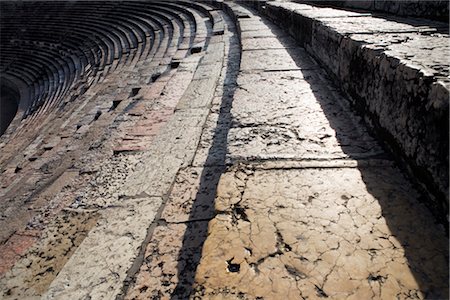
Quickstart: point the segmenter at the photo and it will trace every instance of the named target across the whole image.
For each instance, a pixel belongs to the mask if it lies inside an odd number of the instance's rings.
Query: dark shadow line
[[[227,59],[227,69],[223,87],[223,93],[220,106],[219,115],[214,132],[211,147],[209,148],[207,157],[201,174],[199,187],[186,226],[186,230],[183,239],[183,244],[178,257],[178,282],[170,299],[188,299],[193,292],[196,271],[201,259],[202,249],[204,243],[207,237],[208,224],[208,220],[215,216],[214,203],[217,188],[221,174],[226,170],[226,162],[227,138],[231,125],[231,110],[233,98],[237,86],[236,81],[239,71],[241,51],[240,38],[235,24],[231,20],[227,20],[228,29],[231,33],[228,53],[224,54]],[[233,20],[233,15],[228,17]]]

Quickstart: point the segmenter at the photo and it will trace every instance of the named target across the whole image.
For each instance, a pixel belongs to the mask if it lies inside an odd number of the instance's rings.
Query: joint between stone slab
[[[161,225],[179,224],[188,224],[198,222],[208,222],[214,219],[215,215],[214,217],[208,218],[191,219],[183,221],[168,221],[164,219],[157,220],[160,221],[158,222],[163,221],[163,224]]]
[[[144,261],[146,249],[152,238],[155,230],[160,225],[162,214],[168,202],[176,181],[176,179],[182,167],[179,167],[169,187],[166,192],[161,196],[156,196],[161,198],[162,200],[161,204],[157,211],[153,220],[148,227],[146,236],[141,244],[139,249],[139,253],[135,258],[133,263],[126,273],[126,276],[123,282],[123,286],[121,288],[121,292],[116,296],[115,300],[124,300],[127,294],[128,290],[133,284],[136,280],[136,277]],[[144,194],[149,195],[143,191],[140,195]]]
[[[376,159],[372,158],[356,159],[341,158],[329,159],[323,158],[325,159],[316,158],[318,159],[275,159],[277,160],[270,159],[266,160],[262,159],[248,160],[235,160],[226,165],[230,168],[237,166],[241,168],[249,168],[255,170],[275,170],[306,169],[321,169],[325,168],[329,169],[336,168],[336,169],[343,168],[353,168],[376,167],[384,167],[393,165],[394,161],[386,159]]]

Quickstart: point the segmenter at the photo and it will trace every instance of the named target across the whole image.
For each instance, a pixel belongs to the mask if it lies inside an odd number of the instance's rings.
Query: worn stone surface
[[[214,200],[219,179],[225,167],[225,161],[227,137],[231,118],[230,112],[239,64],[240,49],[237,47],[238,39],[233,25],[228,17],[224,15],[224,28],[223,43],[225,55],[222,62],[223,67],[219,73],[217,85],[213,91],[214,97],[211,102],[208,116],[203,128],[198,147],[195,152],[194,160],[178,172],[160,216],[155,222],[156,226],[153,231],[145,252],[143,262],[135,276],[133,284],[129,287],[125,299],[187,299],[191,295],[197,266],[201,257],[201,249],[206,237],[208,223],[215,215]]]
[[[447,267],[448,241],[445,237],[443,229],[436,225],[427,209],[416,201],[419,196],[410,185],[395,168],[370,168],[263,170],[254,170],[242,166],[224,174],[220,181],[215,205],[218,215],[209,223],[208,237],[203,248],[202,258],[196,277],[196,296],[211,298],[219,295],[249,299],[260,297],[267,299],[295,299],[328,297],[336,299],[352,299],[429,298],[434,299],[448,297],[448,271]]]
[[[122,203],[114,205],[103,212],[101,217],[85,239],[53,281],[43,297],[44,299],[65,298],[81,298],[86,297],[99,298],[111,298],[118,294],[122,288],[122,283],[126,277],[126,273],[129,268],[129,264],[134,260],[147,233],[148,226],[152,222],[163,199],[152,198],[123,199]]]
[[[201,248],[206,232],[207,221],[182,224],[169,224],[166,226],[158,226],[154,231],[151,242],[148,244],[144,262],[140,269],[134,288],[127,294],[126,299],[184,299],[188,298],[191,290],[191,280],[195,275],[195,268],[193,267],[199,259],[201,254],[198,250]],[[185,239],[186,233],[193,238],[187,241]],[[177,288],[177,294],[173,291]],[[183,252],[179,252],[182,248]]]
[[[228,15],[204,2],[160,2],[157,10],[170,24],[140,35],[136,26],[138,49],[115,50],[116,61],[89,80],[90,87],[72,106],[69,100],[58,118],[44,110],[38,114],[54,121],[51,126],[44,122],[37,137],[33,132],[21,133],[30,139],[15,145],[24,149],[24,156],[11,157],[12,145],[5,148],[8,152],[1,157],[0,195],[8,200],[1,203],[0,223],[5,229],[0,236],[1,298],[10,299],[262,299],[314,299],[327,297],[333,299],[399,299],[445,298],[448,294],[448,240],[441,225],[436,224],[431,214],[419,201],[424,197],[404,176],[366,127],[320,65],[283,30],[236,3],[225,1],[216,4],[232,14]],[[370,24],[368,15],[296,4],[295,9],[323,21],[315,30],[325,39],[313,41],[319,45],[331,45],[337,40],[344,48],[353,49],[353,42],[328,33],[326,28],[332,27],[361,42],[372,39],[363,57],[377,62],[376,50],[381,47],[390,55],[398,55],[415,63],[422,61],[433,74],[446,72],[433,51],[446,49],[443,39],[432,49],[408,57],[408,52],[423,43],[432,41],[431,29],[422,26],[416,36],[407,39],[411,25],[379,21],[375,30],[356,31]],[[441,78],[430,87],[428,106],[438,110],[445,106],[446,79]],[[297,21],[287,8],[295,6],[287,2],[267,4],[283,15],[283,22]],[[405,65],[395,76],[414,82],[417,74]],[[329,67],[345,74],[346,66],[342,62],[330,61]],[[396,61],[382,58],[380,63],[387,71]],[[322,50],[336,51],[336,57],[347,55],[334,46]],[[398,94],[409,88],[407,83],[394,88]],[[307,33],[308,29],[293,26],[287,29]],[[33,118],[26,123],[31,126],[43,119]],[[258,2],[258,11],[271,11]],[[150,50],[143,45],[159,45]]]
[[[309,69],[313,69],[318,67],[313,60],[309,59],[300,59],[302,56],[301,52],[305,50],[299,49],[292,56],[288,54],[285,50],[279,49],[262,49],[258,50],[254,50],[244,51],[242,55],[243,59],[241,66],[241,70],[244,71],[257,69],[266,70],[288,70]],[[259,31],[255,31],[255,34],[252,33],[251,37],[257,37]],[[269,60],[265,59],[268,57],[273,57],[274,59]]]
[[[355,105],[376,130],[384,136],[396,154],[406,160],[411,171],[425,186],[434,199],[430,204],[443,220],[448,209],[448,71],[449,65],[445,55],[448,51],[448,26],[442,23],[423,20],[412,20],[375,17],[366,14],[356,15],[352,17],[339,17],[339,10],[292,3],[272,2],[267,4],[265,13],[277,23],[282,25],[304,46],[306,50],[327,68],[335,80],[351,98]],[[441,92],[438,94],[433,92],[438,85]]]
[[[164,221],[171,223],[192,222],[198,220],[212,219],[215,213],[212,205],[211,200],[215,195],[215,191],[214,182],[218,182],[221,172],[221,167],[214,168],[188,168],[181,171],[177,174],[175,183],[161,217]]]
[[[158,27],[141,36],[145,18],[128,23],[129,27],[104,46],[123,46],[137,34],[142,39],[135,50],[116,49],[117,60],[100,76],[89,80],[90,87],[73,105],[69,102],[56,113],[50,109],[45,116],[47,122],[36,117],[42,126],[21,134],[15,143],[1,144],[5,151],[0,158],[2,175],[0,194],[9,200],[1,202],[2,210],[1,223],[10,224],[2,236],[1,272],[5,274],[1,281],[3,298],[12,299],[42,298],[47,299],[95,299],[123,297],[130,279],[134,276],[133,268],[138,269],[156,216],[167,199],[180,168],[191,165],[208,115],[214,99],[217,82],[222,73],[222,64],[226,62],[222,36],[212,36],[213,17],[205,12],[211,7],[189,6],[185,3],[160,4],[172,7],[158,12],[162,24],[150,22],[150,26]],[[174,213],[179,208],[185,207],[196,199],[182,198],[186,190],[179,190],[177,195],[187,203],[173,202],[166,217],[183,221],[190,219],[190,210]],[[213,216],[202,216],[208,211],[213,214],[212,206],[204,204],[193,210],[201,215],[202,220]],[[209,176],[200,168],[199,178],[188,178],[193,185]],[[154,3],[135,3],[147,7],[140,16],[151,14]],[[17,151],[24,148],[24,156],[11,157],[10,152],[15,146]],[[85,215],[91,216],[87,221],[77,220]],[[212,176],[216,183],[219,177],[213,172]],[[113,2],[99,3],[92,5],[108,5]],[[198,164],[203,166],[204,162],[199,156]],[[74,214],[74,218],[65,218],[66,214]],[[183,48],[184,53],[177,51],[177,47]],[[211,186],[210,193],[215,194],[215,189]],[[33,126],[32,121],[28,120],[27,126]]]
[[[398,16],[406,16],[424,18],[448,22],[449,10],[449,6],[448,2],[439,0],[433,1],[420,0],[406,1],[378,1],[374,0],[362,1],[353,1],[326,1],[326,5],[332,5],[337,7],[361,9],[369,11],[377,11],[392,14]],[[314,4],[324,4],[324,1],[307,0],[302,2]]]
[[[328,77],[319,70],[291,69],[277,62],[279,57],[290,56],[300,61],[309,59],[303,51],[293,48],[281,49],[273,48],[274,41],[266,42],[269,36],[246,28],[263,28],[266,24],[258,24],[258,18],[243,19],[252,26],[243,26],[243,46],[248,38],[252,42],[251,51],[244,50],[241,64],[246,70],[239,74],[231,112],[231,126],[228,138],[227,162],[233,165],[222,175],[218,184],[215,205],[217,216],[209,222],[208,232],[195,280],[193,299],[310,299],[327,298],[338,299],[445,298],[448,294],[448,241],[443,227],[435,223],[431,214],[420,202],[421,196],[402,175],[389,156],[369,133],[348,103],[336,90]],[[288,44],[286,36],[279,36],[280,44]],[[435,267],[427,261],[430,257],[436,258]],[[281,65],[280,70],[274,70],[274,65]]]
[[[358,118],[349,117],[351,113],[348,105],[345,101],[330,85],[321,71],[293,72],[257,72],[249,74],[242,74],[238,80],[239,87],[236,92],[232,111],[233,123],[229,135],[229,159],[236,160],[247,157],[267,159],[268,158],[338,158],[376,155],[382,152],[380,146],[368,135],[366,130],[361,128]]]
[[[68,210],[52,221],[47,230],[45,230],[39,238],[40,241],[28,251],[21,253],[21,259],[0,281],[2,293],[2,297],[6,298],[25,299],[38,296],[45,292],[51,283],[58,274],[68,260],[85,238],[91,228],[95,226],[98,216],[96,212],[80,212]],[[9,243],[14,242],[10,240]]]

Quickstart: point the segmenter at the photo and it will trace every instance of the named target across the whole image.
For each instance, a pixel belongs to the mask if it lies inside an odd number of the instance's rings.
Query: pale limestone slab
[[[150,149],[143,157],[135,172],[127,179],[126,188],[122,193],[131,196],[143,193],[154,196],[156,195],[161,196],[167,193],[179,169],[190,164],[195,154],[202,130],[203,123],[205,122],[208,111],[204,109],[195,109],[191,110],[178,110],[156,138]]]
[[[122,205],[105,210],[94,229],[90,231],[88,235],[49,287],[42,299],[80,299],[88,297],[95,299],[109,299],[115,297],[120,291],[128,270],[138,254],[142,242],[146,236],[149,224],[153,221],[157,211],[162,202],[162,198],[152,197],[153,198],[126,199]]]
[[[320,70],[314,71],[255,72],[250,74],[242,73],[238,79],[238,88],[235,93],[232,111],[232,126],[228,135],[228,151],[227,158],[230,162],[237,161],[247,158],[252,159],[273,159],[277,158],[300,159],[358,158],[374,156],[385,153],[372,136],[361,125],[360,120],[351,110],[348,103],[336,90]]]
[[[343,299],[365,299],[369,296],[379,298],[396,296],[407,297],[411,294],[420,299],[431,295],[435,298],[444,297],[448,292],[448,270],[445,263],[448,250],[448,241],[442,227],[434,223],[432,215],[419,201],[420,196],[396,169],[391,167],[371,168],[253,170],[241,166],[221,176],[216,201],[217,216],[209,224],[209,229],[196,279],[197,294],[207,298],[213,295],[235,296],[242,292],[248,300],[260,297],[272,299],[290,299],[327,297]]]

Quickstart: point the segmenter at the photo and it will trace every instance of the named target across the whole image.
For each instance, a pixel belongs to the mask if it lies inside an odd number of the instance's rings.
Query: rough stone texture
[[[244,157],[256,159],[281,158],[300,158],[304,159],[320,157],[324,159],[336,158],[367,157],[381,154],[382,150],[360,125],[358,118],[349,118],[350,112],[348,105],[337,92],[330,87],[322,71],[269,72],[242,74],[238,80],[239,87],[236,92],[232,111],[233,123],[229,136],[229,158],[233,161],[238,160]]]
[[[44,123],[38,136],[26,135],[24,156],[11,157],[11,152],[0,157],[2,171],[0,195],[8,200],[2,202],[1,224],[6,229],[2,234],[0,269],[4,274],[0,280],[1,298],[12,299],[42,298],[47,299],[240,299],[321,298],[353,299],[432,298],[445,297],[448,292],[448,239],[429,213],[418,201],[422,196],[402,175],[389,155],[384,152],[319,65],[282,30],[238,4],[226,1],[215,4],[229,12],[229,16],[203,2],[161,2],[153,7],[168,23],[144,37],[156,45],[142,62],[137,55],[142,48],[114,52],[118,59],[105,68],[113,74],[96,77],[79,101],[68,102],[65,111],[57,115],[41,113],[53,124]],[[364,18],[356,13],[334,11],[327,16],[340,17],[349,15]],[[417,44],[411,39],[411,44],[395,50],[404,55]],[[429,56],[427,63],[434,71],[439,69],[438,60]],[[365,22],[356,24],[347,23],[341,28],[351,32]],[[398,27],[400,40],[408,29]],[[437,95],[442,92],[437,84],[432,91]],[[420,61],[425,57],[417,54],[413,60]],[[386,35],[389,43],[397,38]]]
[[[334,9],[313,7],[305,4],[268,2],[265,11],[276,23],[281,24],[305,47],[307,51],[326,67],[333,77],[350,96],[355,106],[384,138],[397,154],[406,160],[410,169],[426,186],[432,196],[436,198],[432,204],[440,211],[446,211],[448,207],[448,70],[449,65],[445,57],[448,47],[448,29],[446,25],[418,20],[407,22],[403,20],[392,21],[387,19],[371,17],[365,14],[345,13],[354,17],[339,17],[340,12]]]
[[[187,299],[191,295],[197,266],[201,257],[201,249],[206,237],[208,221],[215,217],[214,202],[217,185],[225,166],[226,145],[231,116],[229,112],[235,87],[236,76],[239,69],[239,59],[240,51],[234,27],[228,16],[223,16],[224,22],[223,46],[225,55],[222,60],[220,72],[215,73],[220,75],[217,85],[213,91],[214,97],[209,105],[211,106],[207,120],[204,125],[199,145],[195,152],[195,158],[186,168],[182,168],[177,174],[175,181],[160,216],[155,222],[156,226],[153,231],[145,252],[143,262],[135,276],[133,284],[129,288],[124,299]]]
[[[93,80],[80,98],[55,112],[51,110],[42,115],[47,121],[34,116],[21,125],[26,128],[36,122],[42,122],[39,127],[16,133],[17,140],[10,143],[2,143],[0,195],[6,199],[2,204],[1,225],[7,229],[2,234],[1,286],[2,290],[1,298],[12,299],[42,298],[49,299],[107,299],[124,296],[127,286],[142,262],[149,234],[155,227],[154,219],[161,216],[161,207],[167,200],[176,176],[181,167],[191,165],[202,134],[204,124],[215,99],[215,88],[226,59],[221,35],[212,36],[213,22],[219,22],[220,13],[209,14],[211,7],[185,3],[172,3],[134,2],[126,5],[150,6],[149,10],[140,11],[139,25],[145,24],[143,16],[159,5],[157,22],[150,21],[151,26],[157,26],[147,36],[148,40],[136,46],[143,56],[135,56],[135,51],[117,50],[114,65],[107,67],[111,73]],[[136,30],[120,32],[120,42],[125,42],[140,32]],[[213,213],[212,206],[200,205],[193,211]],[[184,204],[176,201],[168,208],[176,211],[190,203]],[[24,156],[12,156],[14,150],[24,149]],[[206,216],[199,222],[206,233]],[[210,178],[200,168],[201,179]],[[189,219],[190,211],[186,209],[184,218]],[[174,218],[184,219],[180,211]],[[79,220],[85,215],[90,216],[87,221]],[[214,181],[218,182],[218,175],[213,175]],[[74,218],[66,218],[67,214],[73,214]],[[11,137],[4,135],[2,141]],[[199,156],[198,163],[204,165]],[[179,190],[181,200],[184,194]]]
[[[207,221],[182,224],[169,224],[165,226],[159,226],[154,230],[152,238],[146,249],[145,258],[144,262],[139,272],[135,286],[127,295],[125,299],[184,299],[188,298],[191,290],[191,280],[195,275],[195,266],[201,255],[200,251],[206,232]],[[185,235],[187,235],[193,238],[186,241]],[[173,292],[177,287],[177,293]],[[183,252],[179,251],[183,248]]]
[[[57,216],[39,238],[39,242],[22,254],[19,263],[15,264],[11,271],[6,274],[0,281],[0,285],[2,293],[2,297],[6,298],[25,299],[33,297],[38,297],[46,291],[51,283],[75,251],[85,238],[87,234],[95,225],[99,215],[95,212],[74,211],[68,210]],[[9,239],[9,243],[14,242]]]
[[[443,227],[435,223],[431,214],[420,202],[421,194],[414,189],[362,124],[358,118],[321,69],[291,71],[298,60],[310,61],[302,49],[295,48],[279,49],[273,47],[274,40],[260,31],[269,32],[273,28],[236,4],[232,10],[251,17],[238,20],[243,45],[253,45],[243,52],[241,65],[246,69],[239,74],[231,112],[231,125],[228,141],[227,163],[231,164],[218,183],[215,205],[217,216],[210,221],[191,299],[315,299],[328,297],[334,299],[404,299],[445,298],[448,294],[448,241]],[[280,66],[280,70],[273,70],[280,57],[291,56],[290,64]],[[289,37],[277,36],[280,44],[290,44]]]
[[[219,183],[215,206],[219,214],[209,224],[208,237],[203,248],[202,259],[196,277],[196,296],[209,299],[283,299],[314,299],[324,297],[335,299],[407,299],[439,299],[448,297],[448,271],[447,267],[448,241],[444,236],[443,228],[436,227],[430,214],[425,207],[417,204],[418,194],[395,168],[369,168],[261,170],[240,166],[224,174]]]
[[[102,216],[83,242],[78,248],[53,281],[43,297],[44,299],[67,298],[80,299],[84,297],[90,297],[95,299],[112,298],[120,292],[130,264],[136,257],[140,247],[147,233],[148,226],[153,220],[159,207],[162,202],[162,198],[138,198],[136,199],[126,199],[122,204],[117,204],[103,212]]]
[[[311,0],[297,0],[297,2],[309,3],[319,5],[329,5],[337,7],[360,9],[371,11],[375,11],[387,13],[399,16],[405,16],[425,18],[447,22],[449,17],[449,5],[448,1],[435,0],[431,1],[423,0],[406,0],[402,1],[384,0],[362,0],[356,1],[350,0],[340,0],[336,1],[322,0],[317,1]]]

